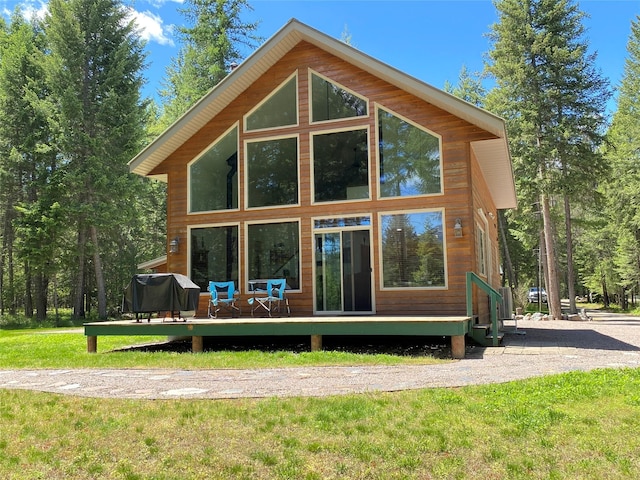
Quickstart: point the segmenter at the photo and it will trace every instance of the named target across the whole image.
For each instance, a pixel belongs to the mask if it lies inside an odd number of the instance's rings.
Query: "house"
[[[517,207],[514,181],[504,120],[416,79],[294,19],[272,37],[130,162],[130,172],[168,182],[166,271],[185,274],[203,288],[197,315],[206,315],[208,280],[234,280],[243,298],[247,298],[251,279],[286,278],[292,316],[399,315],[436,316],[467,315],[466,272],[473,272],[494,288],[500,285],[497,210]],[[488,307],[486,296],[474,292],[473,311],[487,317]]]

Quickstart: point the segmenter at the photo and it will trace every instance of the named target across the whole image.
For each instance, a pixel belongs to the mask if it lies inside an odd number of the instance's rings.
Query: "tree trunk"
[[[575,297],[575,277],[573,261],[573,250],[572,231],[571,210],[569,197],[565,194],[564,199],[565,219],[567,259],[567,282],[570,310],[569,308],[569,313],[573,314],[577,314],[577,309]]]
[[[550,315],[552,319],[562,319],[561,301],[559,291],[557,269],[554,242],[553,228],[549,203],[549,200],[546,194],[541,194],[541,202],[543,217],[543,223],[545,242],[546,260],[548,276],[547,287],[547,298]]]
[[[76,282],[76,289],[74,303],[74,318],[84,318],[85,316],[84,298],[85,288],[84,283],[85,257],[86,237],[86,233],[84,228],[81,225],[79,228],[77,245],[78,249],[78,255],[77,259],[78,263],[78,268]]]
[[[55,325],[58,326],[60,318],[59,317],[59,308],[58,291],[58,287],[57,274],[58,273],[54,272],[53,277],[53,301],[55,316]]]
[[[33,282],[31,270],[31,267],[28,260],[25,260],[24,267],[24,282],[25,286],[24,299],[24,308],[25,316],[30,319],[34,317],[33,300],[32,292],[33,288]]]
[[[8,272],[8,276],[9,306],[9,312],[12,316],[17,314],[17,306],[15,286],[15,281],[13,246],[12,234],[11,232],[10,242],[9,240],[7,250]]]
[[[90,228],[92,242],[94,247],[93,255],[98,301],[98,314],[100,319],[107,319],[107,309],[106,292],[102,264],[99,249],[98,236],[96,227],[93,224]]]
[[[5,250],[3,247],[1,252],[0,250],[0,315],[4,315],[4,276],[5,254]]]
[[[548,271],[544,229],[543,228],[540,232],[538,260],[539,264],[538,269],[539,267],[538,275],[539,279],[539,283],[538,288],[542,288],[543,286],[548,293]],[[538,310],[541,311],[542,297],[539,293],[538,298]],[[548,303],[548,296],[547,301]]]
[[[603,300],[603,304],[604,308],[609,308],[610,304],[610,301],[607,286],[606,280],[603,274],[602,279]]]
[[[49,280],[47,276],[41,272],[35,276],[35,299],[36,317],[37,321],[42,322],[46,319],[48,302],[47,301],[47,296]]]

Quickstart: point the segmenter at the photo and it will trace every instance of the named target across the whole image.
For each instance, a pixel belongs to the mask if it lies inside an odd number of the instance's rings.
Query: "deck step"
[[[501,342],[504,337],[504,333],[500,332],[497,336],[499,342]],[[485,338],[489,340],[493,340],[493,334],[489,333],[490,334],[487,334]]]
[[[486,330],[491,328],[492,325],[489,323],[484,323],[482,324],[475,324],[474,323],[473,328],[477,330],[482,330],[482,329]]]
[[[493,334],[491,330],[492,326],[491,324],[474,324],[471,332],[471,337],[479,344],[483,346],[493,346]],[[499,344],[501,344],[504,337],[504,332],[498,332],[497,339]]]

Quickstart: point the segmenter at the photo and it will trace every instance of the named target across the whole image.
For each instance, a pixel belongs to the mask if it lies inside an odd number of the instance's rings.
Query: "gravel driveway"
[[[590,312],[594,321],[584,322],[556,321],[519,321],[517,332],[510,325],[501,347],[468,347],[466,358],[441,365],[309,367],[232,370],[228,369],[206,370],[76,369],[60,370],[0,370],[0,389],[27,389],[87,397],[145,399],[203,398],[213,399],[252,397],[320,396],[382,391],[394,391],[438,387],[452,387],[476,384],[496,383],[575,370],[589,370],[599,368],[640,367],[640,318],[614,314]]]

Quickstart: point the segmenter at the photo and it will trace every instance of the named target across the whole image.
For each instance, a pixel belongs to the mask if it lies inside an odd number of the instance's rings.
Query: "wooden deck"
[[[185,321],[168,318],[152,319],[149,323],[145,318],[138,322],[130,320],[84,323],[84,333],[87,338],[87,348],[90,353],[97,353],[97,337],[103,335],[121,335],[125,336],[146,335],[192,336],[192,350],[200,353],[203,349],[203,336],[311,336],[311,351],[322,349],[322,335],[376,335],[387,336],[391,335],[414,336],[451,336],[453,358],[465,358],[465,336],[470,330],[472,321],[470,317],[462,316],[371,316],[334,316],[258,318],[249,317],[209,319],[189,318]]]

